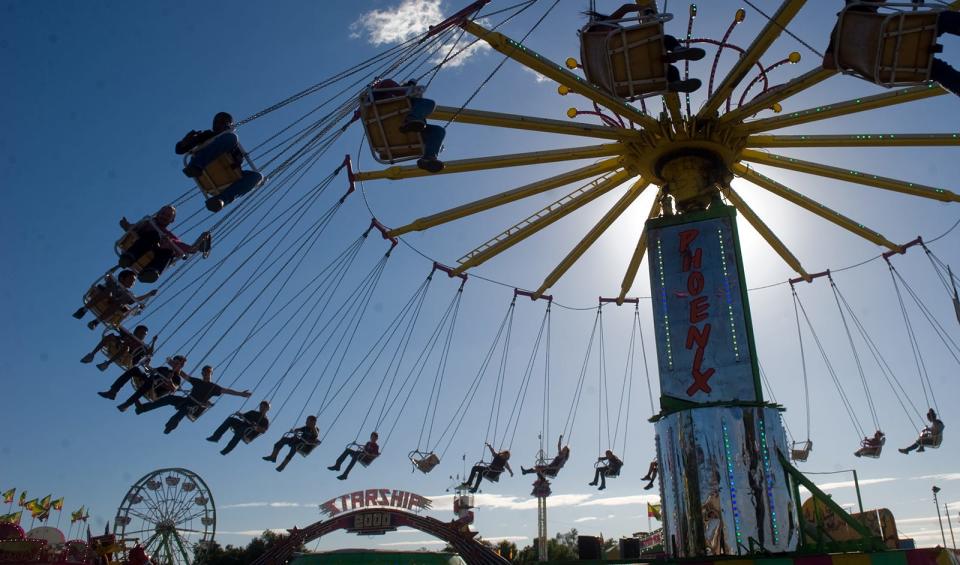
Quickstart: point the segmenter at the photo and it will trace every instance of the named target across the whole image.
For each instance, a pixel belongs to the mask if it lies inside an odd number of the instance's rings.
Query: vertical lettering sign
[[[656,227],[656,219],[648,227],[652,297],[662,395],[696,403],[739,400],[752,401],[757,399],[741,286],[742,282],[737,260],[732,215],[674,225]]]

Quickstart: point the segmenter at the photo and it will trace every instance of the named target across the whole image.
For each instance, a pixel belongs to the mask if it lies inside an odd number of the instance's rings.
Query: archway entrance
[[[497,554],[494,550],[475,539],[476,533],[463,529],[455,522],[444,522],[428,516],[423,516],[395,509],[384,508],[368,509],[370,508],[345,513],[330,519],[316,522],[302,529],[295,528],[289,531],[290,535],[286,542],[276,546],[255,561],[253,565],[262,565],[284,563],[292,557],[294,549],[339,529],[358,534],[378,534],[393,530],[402,526],[410,527],[435,537],[450,544],[469,565],[506,565],[510,562]]]

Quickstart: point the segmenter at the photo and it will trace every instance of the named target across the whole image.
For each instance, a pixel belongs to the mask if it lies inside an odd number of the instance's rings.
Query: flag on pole
[[[85,507],[81,506],[79,509],[71,513],[71,524],[85,519],[84,517]]]
[[[19,524],[21,520],[22,510],[18,511],[10,514],[0,515],[0,523]]]
[[[12,488],[2,493],[3,499],[3,504],[12,504],[15,497],[16,489]]]
[[[54,510],[59,511],[63,511],[64,497],[60,498],[55,500],[51,502],[51,508]]]
[[[20,495],[18,505],[21,507],[25,507],[25,505],[27,498],[27,491],[22,491]]]
[[[648,518],[654,518],[658,520],[662,519],[661,511],[662,507],[662,503],[652,504],[648,502],[647,504]]]
[[[44,512],[44,508],[36,498],[28,501],[24,504],[24,508],[30,512],[32,518],[36,518]]]
[[[49,509],[52,501],[52,495],[48,495],[42,499],[39,504],[45,509]]]

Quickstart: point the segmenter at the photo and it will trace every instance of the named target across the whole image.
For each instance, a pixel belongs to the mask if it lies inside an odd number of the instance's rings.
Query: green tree
[[[276,545],[286,540],[287,535],[273,532],[269,530],[251,540],[246,547],[241,547],[229,545],[222,547],[216,541],[196,548],[194,565],[248,565]],[[302,551],[306,548],[301,544],[295,551]]]

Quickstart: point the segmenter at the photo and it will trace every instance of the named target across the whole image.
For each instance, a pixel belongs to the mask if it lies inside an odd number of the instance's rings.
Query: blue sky
[[[219,510],[219,540],[244,544],[250,532],[308,524],[318,518],[316,504],[347,491],[382,486],[442,497],[453,476],[480,456],[496,372],[487,375],[442,465],[429,476],[408,472],[404,456],[416,443],[430,391],[424,377],[378,462],[339,483],[326,469],[344,444],[369,431],[360,425],[384,372],[371,376],[357,395],[320,419],[328,439],[310,458],[295,460],[283,475],[258,459],[304,407],[316,371],[309,371],[301,388],[285,379],[274,405],[291,396],[268,436],[223,458],[203,438],[241,402],[229,397],[195,424],[184,423],[171,437],[160,433],[166,416],[122,414],[96,395],[115,376],[77,362],[99,336],[69,317],[91,282],[112,264],[119,216],[136,220],[189,189],[172,146],[187,130],[205,127],[216,110],[246,117],[382,50],[421,20],[408,14],[448,14],[461,7],[452,1],[382,1],[311,3],[208,2],[201,5],[105,3],[0,2],[0,44],[2,177],[8,212],[0,230],[8,276],[2,278],[4,380],[7,431],[0,443],[0,487],[66,497],[67,510],[87,504],[98,527],[111,518],[129,484],[155,467],[182,466],[199,473],[211,485]],[[864,362],[889,448],[878,461],[853,458],[858,438],[816,353],[807,358],[814,401],[811,406],[814,452],[804,470],[859,469],[866,507],[891,507],[902,531],[924,544],[936,541],[930,485],[943,487],[940,500],[960,504],[960,455],[951,439],[956,417],[944,413],[948,436],[941,450],[904,457],[891,448],[909,443],[916,434],[870,360]],[[574,430],[571,462],[554,484],[550,531],[577,529],[614,537],[647,528],[640,478],[652,454],[653,435],[643,371],[635,375],[625,474],[601,494],[587,487],[596,451],[598,374],[595,356]],[[469,280],[440,398],[437,421],[449,422],[506,310],[512,286],[534,287],[623,192],[620,188],[481,268],[478,273],[508,286]],[[549,165],[400,182],[370,181],[347,201],[291,279],[287,294],[313,276],[366,228],[370,209],[389,226],[567,170],[574,165]],[[646,194],[552,290],[558,302],[553,318],[551,435],[562,426],[586,347],[596,296],[615,294],[651,199]],[[958,207],[780,170],[763,171],[900,242],[943,234],[960,218]],[[805,434],[801,371],[789,289],[782,284],[750,293],[759,354],[776,398],[787,406],[786,421],[799,440]],[[735,185],[812,272],[845,267],[879,255],[877,247],[745,183]],[[837,274],[835,280],[917,404],[924,400],[886,266],[876,260]],[[795,150],[797,157],[956,190],[956,148]],[[957,132],[957,98],[943,97],[794,128],[789,133],[860,133]],[[582,99],[557,96],[554,85],[508,61],[471,102],[469,107],[563,119],[567,107],[589,108]],[[561,189],[405,239],[429,257],[449,264],[487,238],[570,190]],[[351,369],[428,273],[431,263],[403,244],[390,260],[345,365]],[[509,537],[524,545],[535,535],[535,500],[528,497],[529,481],[518,477],[484,490],[476,526],[486,538]],[[865,427],[872,426],[853,359],[828,287],[823,280],[798,290]],[[230,331],[228,320],[252,300],[242,296],[200,344],[190,338],[230,297],[227,291],[203,304],[176,297],[197,315],[177,331],[164,332],[162,356],[196,346],[191,365],[224,334],[208,360],[218,364],[251,327],[247,318]],[[452,124],[442,158],[452,159],[593,143],[574,139]],[[461,65],[440,71],[428,94],[443,105],[461,106],[503,58],[489,49],[477,49]],[[586,2],[562,0],[527,43],[557,62],[578,53],[576,35]],[[893,262],[956,340],[958,333],[947,296],[919,248]],[[960,395],[957,363],[913,309],[913,319],[941,408]],[[720,38],[737,8],[747,8],[747,18],[731,38],[745,47],[764,22],[763,16],[738,2],[724,0],[702,4],[693,35]],[[543,310],[543,304],[518,302],[505,395],[514,398]],[[751,287],[769,286],[793,275],[754,232],[741,222],[747,281]],[[301,194],[335,168],[346,152],[363,171],[377,168],[354,126],[290,193]],[[852,77],[836,77],[784,103],[785,112],[881,91]],[[541,418],[541,386],[535,377],[519,417],[514,466],[533,462]],[[402,377],[456,290],[456,282],[438,276],[431,287]],[[622,377],[632,310],[606,308],[607,367],[614,379]],[[790,25],[790,31],[819,50],[828,37],[834,10],[828,2],[810,2]],[[262,141],[314,106],[310,98],[242,127],[240,137],[250,147]],[[252,341],[234,368],[216,376],[227,383],[249,362],[236,386],[251,388],[265,375],[256,397],[265,396],[278,376],[250,357],[264,343]],[[786,35],[773,44],[766,64],[799,50],[802,62],[776,71],[777,82],[817,66],[817,56]],[[420,533],[368,539],[334,535],[323,547],[434,545]],[[355,286],[384,250],[383,241],[367,241],[343,287]],[[503,28],[519,39],[550,3],[540,2]],[[930,246],[941,259],[958,267],[958,229]],[[347,187],[340,175],[302,222],[314,221]],[[856,500],[845,476],[820,477],[840,503]],[[640,301],[651,372],[655,369],[649,302]],[[677,16],[667,29],[682,36],[687,3],[668,2]],[[956,65],[960,41],[945,39],[945,58]],[[227,255],[231,240],[226,239],[200,269]],[[202,207],[198,193],[181,210],[181,220]],[[648,294],[644,265],[632,294]],[[173,315],[173,306],[152,315],[154,325]],[[692,70],[705,79],[710,57]],[[450,515],[439,497],[435,516]],[[616,8],[617,2],[600,1],[601,10]]]

